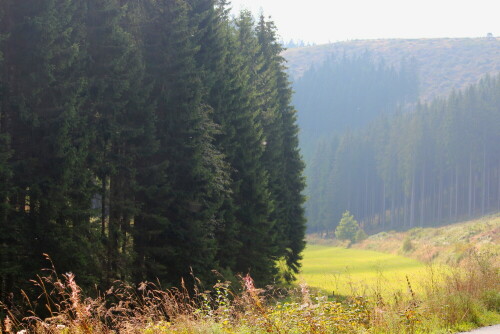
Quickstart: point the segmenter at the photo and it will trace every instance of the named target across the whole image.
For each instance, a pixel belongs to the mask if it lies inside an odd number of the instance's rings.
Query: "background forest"
[[[191,273],[206,283],[216,281],[215,269],[229,279],[238,273],[251,273],[258,285],[291,278],[298,269],[304,236],[302,161],[299,155],[295,110],[291,107],[291,92],[273,23],[262,17],[256,24],[250,12],[243,12],[234,19],[229,18],[226,1],[200,0],[129,1],[107,0],[7,0],[0,3],[0,299],[5,301],[10,293],[47,266],[42,253],[49,254],[60,272],[73,271],[83,286],[107,287],[116,279],[136,282],[159,279],[164,286],[178,285],[182,277],[188,285],[193,283]],[[278,273],[278,263],[285,269]]]
[[[356,41],[287,51],[285,55],[290,59],[291,72],[296,74],[294,103],[299,111],[299,123],[301,130],[301,144],[307,164],[308,196],[307,208],[308,228],[310,232],[333,231],[345,211],[350,210],[368,233],[397,229],[406,229],[418,226],[433,226],[500,211],[500,79],[496,74],[483,76],[487,73],[497,73],[499,42],[494,38],[483,39],[401,40]],[[308,70],[303,70],[305,55],[317,59]],[[449,87],[462,87],[468,83],[473,85],[457,91]]]

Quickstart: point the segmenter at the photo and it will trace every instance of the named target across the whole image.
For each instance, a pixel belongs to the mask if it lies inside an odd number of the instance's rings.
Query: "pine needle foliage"
[[[230,19],[227,2],[211,0],[149,0],[145,1],[85,0],[7,0],[0,3],[0,278],[0,301],[12,303],[11,293],[23,288],[31,296],[34,290],[27,282],[43,264],[43,253],[50,254],[63,272],[74,272],[84,290],[93,286],[106,290],[117,280],[137,283],[156,280],[169,287],[184,285],[191,293],[196,285],[192,273],[204,284],[213,284],[217,279],[214,269],[232,278],[251,272],[258,285],[278,280],[278,260],[282,258],[293,273],[298,271],[304,235],[302,162],[298,150],[296,122],[290,100],[291,93],[273,23],[262,19],[257,25],[248,11]]]

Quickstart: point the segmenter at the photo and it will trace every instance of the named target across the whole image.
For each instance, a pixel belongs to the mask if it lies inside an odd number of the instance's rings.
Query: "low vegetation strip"
[[[453,333],[500,322],[499,270],[485,257],[470,257],[461,264],[461,268],[445,274],[442,280],[429,279],[420,293],[416,293],[410,283],[405,291],[399,291],[387,296],[377,293],[372,296],[348,296],[344,298],[329,298],[320,291],[312,291],[303,283],[299,289],[258,289],[249,275],[241,279],[243,284],[240,289],[222,281],[209,290],[196,289],[194,294],[188,292],[185,288],[164,290],[150,283],[133,286],[117,281],[113,288],[93,298],[86,296],[81,290],[72,274],[59,275],[52,269],[47,276],[38,278],[34,285],[41,291],[40,299],[27,302],[25,306],[0,305],[5,315],[0,333],[41,333],[45,334],[100,333],[142,334],[171,333],[283,333],[408,334]],[[312,247],[306,252],[306,256],[316,251],[325,255],[328,250],[342,251],[342,249],[324,246]],[[353,263],[362,262],[357,254],[367,255],[375,252],[349,249]],[[383,262],[391,263],[390,256]]]
[[[447,266],[448,270],[436,271],[436,265],[429,265],[417,260],[398,255],[360,249],[340,247],[343,243],[333,240],[309,238],[325,244],[310,243],[304,254],[302,280],[299,288],[268,287],[261,289],[255,286],[250,276],[242,277],[242,286],[221,281],[210,289],[195,288],[192,294],[186,288],[165,290],[151,283],[134,286],[118,281],[112,288],[96,297],[89,297],[81,290],[72,274],[58,275],[54,268],[34,282],[40,293],[39,299],[27,301],[25,306],[0,304],[1,334],[28,333],[58,334],[89,333],[157,334],[162,333],[265,333],[426,334],[440,334],[461,332],[484,326],[500,323],[500,268],[494,254],[477,245],[479,240],[495,242],[496,219],[485,218],[484,226],[473,222],[450,226],[438,233],[430,229],[420,230],[419,237],[434,235],[451,243],[462,240],[466,231],[481,230],[470,234],[469,241],[476,245],[455,266]],[[415,242],[411,246],[417,251],[425,243]],[[404,237],[399,243],[399,249],[404,245]]]

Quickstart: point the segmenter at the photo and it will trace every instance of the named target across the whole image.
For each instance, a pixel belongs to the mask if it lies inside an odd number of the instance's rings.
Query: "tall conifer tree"
[[[89,62],[87,71],[89,78],[89,94],[88,107],[91,112],[91,126],[89,130],[93,132],[92,156],[93,170],[97,178],[99,187],[101,235],[106,251],[104,276],[108,283],[117,278],[126,279],[131,278],[132,244],[132,221],[138,210],[135,198],[137,187],[136,175],[137,171],[136,164],[141,162],[140,152],[148,150],[151,143],[148,138],[151,130],[152,109],[146,105],[147,89],[143,84],[144,67],[138,41],[139,35],[132,31],[135,12],[129,12],[135,7],[123,7],[118,0],[93,0],[88,2],[89,9],[87,23],[89,46]]]
[[[9,211],[9,198],[11,191],[11,178],[12,172],[9,162],[12,153],[10,149],[10,138],[7,129],[7,95],[6,69],[4,66],[4,42],[6,38],[7,24],[4,14],[7,9],[7,3],[3,3],[0,7],[0,302],[6,302],[8,292],[13,288],[14,278],[19,270],[19,264],[16,263],[16,255],[17,250],[15,246],[16,242],[14,236],[15,226],[11,226],[8,219]]]
[[[305,184],[302,174],[304,168],[298,149],[298,129],[296,123],[295,111],[291,105],[292,92],[286,74],[285,61],[281,54],[283,50],[276,37],[276,27],[272,21],[266,21],[262,14],[257,27],[257,35],[264,64],[259,72],[261,115],[265,137],[265,151],[263,157],[263,163],[269,173],[269,187],[274,205],[273,218],[276,222],[276,229],[277,234],[276,243],[279,247],[279,256],[284,257],[292,272],[297,273],[299,268],[300,254],[305,246],[303,238],[305,230],[305,222],[303,208],[304,199],[302,193]],[[286,279],[292,279],[289,275]]]
[[[13,181],[16,185],[16,192],[10,196],[11,213],[9,220],[22,235],[19,241],[22,251],[17,255],[24,268],[21,272],[28,274],[42,267],[42,253],[49,253],[64,271],[75,264],[84,284],[90,280],[91,272],[95,272],[92,259],[86,255],[92,241],[92,234],[88,226],[91,178],[85,166],[88,142],[83,131],[85,124],[80,111],[85,88],[82,65],[85,54],[84,29],[82,16],[85,11],[84,3],[80,1],[53,0],[44,2],[33,1],[13,2],[7,3],[10,19],[9,28],[11,36],[6,47],[9,51],[7,58],[9,83],[5,113],[12,140],[13,155],[12,159]]]
[[[151,234],[150,245],[143,248],[144,256],[152,263],[163,269],[158,277],[172,284],[176,284],[181,277],[189,278],[191,269],[202,278],[208,278],[212,269],[217,268],[214,231],[217,224],[217,214],[225,187],[225,166],[221,155],[213,144],[213,138],[216,128],[209,115],[210,108],[203,104],[202,96],[203,87],[195,57],[197,52],[196,39],[197,27],[189,20],[190,8],[187,2],[180,0],[167,0],[152,3],[150,25],[148,29],[148,63],[151,67],[147,70],[153,83],[153,97],[157,103],[156,108],[157,129],[159,148],[156,154],[156,162],[162,167],[158,170],[159,184],[155,195],[151,195],[149,200],[159,204],[145,204],[155,211],[145,213],[155,216],[158,233]],[[154,278],[155,271],[148,271],[145,277]]]

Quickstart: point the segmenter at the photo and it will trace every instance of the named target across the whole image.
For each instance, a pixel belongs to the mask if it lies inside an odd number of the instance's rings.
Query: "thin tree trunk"
[[[472,158],[470,158],[469,161],[469,183],[468,202],[468,216],[471,217],[472,213]]]
[[[500,167],[498,167],[498,174],[497,172],[498,181],[497,198],[497,210],[500,211]]]
[[[476,186],[478,177],[475,172],[474,174],[473,172],[472,195],[472,216],[474,216],[476,212],[477,208],[477,193]]]
[[[414,216],[415,198],[415,180],[416,174],[414,171],[412,179],[411,192],[410,212],[410,227],[413,227],[414,225]]]
[[[106,176],[104,176],[101,182],[102,182],[101,191],[101,236],[104,240],[106,233],[106,202],[107,198],[106,194],[107,188],[107,180]]]
[[[408,226],[408,196],[405,195],[403,199],[404,203],[403,204],[403,225],[404,227]]]
[[[444,177],[442,172],[440,172],[439,182],[438,189],[438,194],[437,215],[437,219],[439,223],[441,223],[443,207],[443,179]]]
[[[482,189],[481,208],[481,214],[483,215],[485,214],[485,210],[486,190],[486,150],[484,144],[483,147],[483,182]]]
[[[423,168],[421,180],[421,202],[420,223],[420,227],[423,227],[424,222],[425,202],[425,165]]]
[[[391,204],[390,219],[390,223],[392,229],[394,226],[394,220],[396,212],[395,211],[394,190],[393,193],[391,196]]]
[[[453,185],[453,180],[451,180],[449,190],[449,213],[448,220],[451,220],[452,216],[453,200]],[[453,176],[451,176],[451,179],[453,179]]]
[[[368,212],[368,169],[364,169],[366,170],[365,175],[365,202],[363,206],[363,217],[366,217]]]
[[[455,168],[455,189],[454,187],[455,195],[455,219],[459,218],[458,217],[458,164]]]
[[[386,218],[386,205],[385,192],[386,186],[384,181],[383,180],[382,191],[382,210],[381,217],[383,230],[385,230]]]

